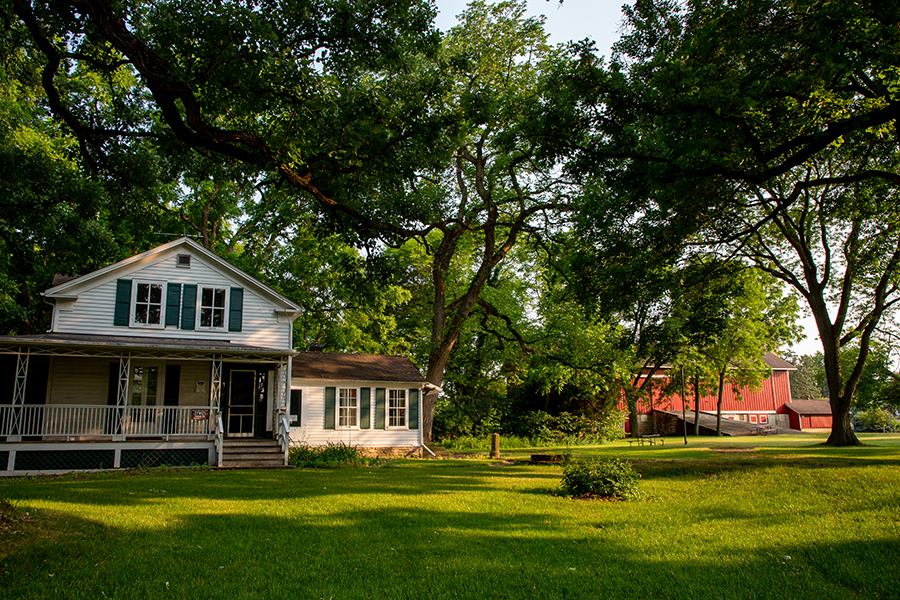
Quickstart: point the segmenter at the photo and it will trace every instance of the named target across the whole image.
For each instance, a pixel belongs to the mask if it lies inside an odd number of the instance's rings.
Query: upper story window
[[[135,281],[132,296],[131,325],[139,327],[163,327],[163,297],[164,283]]]
[[[226,304],[227,288],[207,287],[201,287],[200,294],[200,308],[199,327],[213,329],[224,329],[226,325]]]
[[[406,427],[406,422],[407,405],[406,400],[406,390],[400,389],[390,389],[388,392],[388,427]]]

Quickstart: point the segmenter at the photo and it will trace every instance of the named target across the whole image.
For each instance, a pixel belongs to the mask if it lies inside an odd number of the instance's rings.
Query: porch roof
[[[198,339],[180,339],[153,337],[96,335],[66,333],[48,333],[44,334],[15,336],[0,336],[0,353],[17,353],[20,348],[28,348],[32,353],[54,355],[116,357],[127,351],[134,356],[168,357],[183,359],[210,359],[212,355],[224,355],[234,359],[261,359],[286,358],[296,354],[295,350],[290,350],[235,344],[220,340]]]

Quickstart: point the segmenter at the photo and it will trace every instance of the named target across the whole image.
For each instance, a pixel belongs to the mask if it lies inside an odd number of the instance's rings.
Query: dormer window
[[[226,325],[226,302],[227,288],[207,287],[201,287],[200,300],[200,316],[199,327],[211,329],[224,329]]]
[[[131,314],[131,325],[137,327],[162,327],[163,303],[163,293],[164,283],[134,281],[134,287],[132,295],[133,300]]]

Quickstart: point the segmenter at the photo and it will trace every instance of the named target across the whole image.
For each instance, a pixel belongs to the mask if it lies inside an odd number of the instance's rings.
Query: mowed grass
[[[16,505],[15,520],[0,528],[0,598],[434,598],[600,598],[810,598],[900,598],[900,436],[865,436],[866,448],[834,449],[814,445],[822,439],[808,436],[731,439],[667,440],[665,446],[630,447],[624,443],[572,450],[576,457],[619,456],[635,462],[646,498],[638,502],[584,501],[555,496],[563,468],[477,458],[431,461],[396,461],[375,468],[334,470],[154,472],[0,480],[0,497]]]

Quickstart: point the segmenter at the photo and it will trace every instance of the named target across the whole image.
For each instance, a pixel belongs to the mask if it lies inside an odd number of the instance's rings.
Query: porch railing
[[[31,437],[92,437],[121,439],[126,438],[213,435],[215,412],[211,408],[200,406],[130,406],[124,407],[88,405],[0,405],[0,437],[12,438]]]

